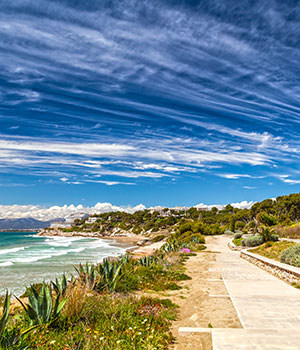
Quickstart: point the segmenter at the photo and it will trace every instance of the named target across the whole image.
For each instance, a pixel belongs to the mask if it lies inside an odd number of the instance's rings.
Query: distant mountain
[[[0,219],[0,230],[28,230],[41,229],[50,226],[51,222],[56,221],[58,220],[45,221],[41,221],[31,218],[17,218],[15,219]],[[64,221],[64,219],[57,219],[60,220]]]

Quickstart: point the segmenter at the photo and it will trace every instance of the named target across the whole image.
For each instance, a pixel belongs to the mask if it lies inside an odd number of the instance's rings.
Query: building
[[[74,223],[75,220],[78,219],[80,220],[88,216],[87,214],[83,213],[74,213],[65,218],[65,221],[57,221],[53,222],[50,224],[50,228],[59,229],[66,229],[71,228]]]
[[[50,224],[50,228],[57,229],[66,229],[71,228],[72,224],[70,223],[59,221],[55,222],[53,222]]]
[[[98,219],[98,217],[94,217],[90,216],[86,221],[86,223],[91,224],[95,223]]]

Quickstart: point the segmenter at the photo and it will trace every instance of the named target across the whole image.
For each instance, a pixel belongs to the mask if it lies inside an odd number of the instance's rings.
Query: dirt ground
[[[212,252],[207,249],[186,261],[186,272],[193,280],[182,281],[180,284],[183,288],[181,290],[168,292],[164,296],[168,297],[180,307],[178,320],[172,323],[172,332],[176,339],[175,343],[170,346],[170,350],[181,350],[185,349],[204,350],[212,350],[212,343],[210,333],[178,334],[179,327],[197,327],[208,328],[211,326],[215,328],[241,328],[241,325],[230,298],[216,298],[208,295],[229,295],[221,278],[220,272],[212,270],[218,267],[216,263],[216,253]],[[212,243],[215,237],[206,237],[207,243]],[[212,279],[218,281],[208,281]]]

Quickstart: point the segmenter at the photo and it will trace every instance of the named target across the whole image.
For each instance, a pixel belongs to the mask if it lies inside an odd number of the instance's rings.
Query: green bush
[[[276,234],[271,234],[270,238],[268,239],[272,242],[277,242],[279,240],[279,236]]]
[[[186,237],[182,240],[184,243],[188,243],[203,244],[205,243],[205,237],[201,234],[191,234],[191,235]]]
[[[257,216],[257,221],[262,224],[268,226],[273,226],[277,224],[277,219],[273,216],[265,212],[260,212]]]
[[[152,239],[153,244],[154,243],[162,241],[165,237],[166,239],[166,236],[164,235],[158,235],[153,238]]]
[[[179,226],[179,230],[180,234],[182,234],[188,231],[192,231],[192,224],[188,223],[184,223],[186,224],[183,224]]]
[[[251,247],[259,246],[260,245],[264,243],[264,240],[262,236],[253,236],[246,238],[242,240],[242,246]]]
[[[239,232],[238,232],[234,234],[234,239],[238,239],[242,237],[243,233]]]
[[[300,267],[300,244],[297,244],[293,246],[288,248],[281,253],[280,257],[280,261],[284,263],[298,267]]]
[[[236,221],[235,225],[236,229],[243,229],[245,227],[245,223],[242,221]]]

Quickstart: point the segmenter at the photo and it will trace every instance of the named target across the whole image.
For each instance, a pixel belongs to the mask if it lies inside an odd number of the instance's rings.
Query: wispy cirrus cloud
[[[102,185],[163,182],[173,178],[184,180],[193,178],[247,181],[246,186],[257,187],[248,181],[278,176],[283,172],[293,175],[299,161],[300,140],[299,65],[300,54],[298,49],[300,12],[297,6],[287,3],[272,2],[267,4],[245,1],[242,6],[233,1],[207,3],[134,0],[75,3],[68,1],[18,0],[0,3],[0,131],[0,174],[30,175],[53,181],[82,184],[91,180]],[[281,180],[282,185],[292,183],[290,178]]]

